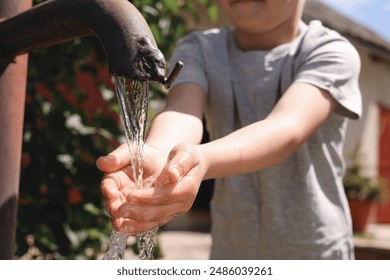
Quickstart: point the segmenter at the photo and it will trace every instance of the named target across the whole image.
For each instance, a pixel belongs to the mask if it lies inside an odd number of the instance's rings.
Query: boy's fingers
[[[175,203],[166,205],[144,206],[130,205],[125,203],[120,206],[117,210],[117,217],[124,218],[136,221],[149,222],[158,222],[164,220],[169,219],[179,214],[183,213],[182,208],[180,203]]]
[[[123,144],[109,154],[108,155],[99,157],[96,161],[96,165],[101,171],[108,172],[113,172],[123,168],[126,166],[130,166],[131,162],[130,155],[127,144]],[[150,149],[146,144],[143,151],[144,162],[143,165],[144,170],[143,171],[145,177],[149,177],[159,171],[159,167],[158,162],[156,158],[155,150]]]
[[[121,219],[117,219],[113,220],[113,225],[116,230],[118,230],[122,233],[127,235],[134,236],[140,233],[143,233],[153,229],[154,228],[161,226],[169,222],[169,219],[158,221],[160,222],[150,222],[140,223],[132,220],[120,218]]]
[[[195,152],[191,147],[187,147],[184,145],[179,145],[173,149],[169,157],[169,161],[165,169],[168,178],[171,183],[177,183],[192,169],[199,164],[198,157]]]
[[[130,158],[127,145],[126,144],[122,144],[116,149],[110,153],[108,155],[99,157],[96,162],[97,167],[101,170],[107,172],[112,172],[118,170],[123,167],[130,164]]]

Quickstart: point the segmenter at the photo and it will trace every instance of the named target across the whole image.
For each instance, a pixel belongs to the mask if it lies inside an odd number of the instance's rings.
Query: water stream
[[[131,80],[124,77],[114,76],[115,87],[117,97],[121,110],[121,114],[126,136],[131,159],[132,173],[136,187],[137,189],[149,187],[147,183],[143,182],[143,150],[145,135],[145,129],[147,118],[148,104],[149,84],[146,80],[145,82]],[[109,249],[102,259],[106,260],[123,260],[127,241],[127,236],[117,231],[113,230],[110,237]],[[154,241],[158,229],[156,229],[136,235],[136,240],[139,253],[139,259],[144,260],[153,259]]]

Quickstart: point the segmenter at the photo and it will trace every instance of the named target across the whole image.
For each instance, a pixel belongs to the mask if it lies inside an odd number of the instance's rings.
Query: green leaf
[[[209,7],[207,11],[208,11],[209,19],[210,17],[211,21],[216,22],[218,18],[218,9],[216,5],[213,5]]]
[[[178,1],[168,0],[163,0],[162,2],[165,8],[168,8],[166,9],[174,14],[178,13],[179,12]]]

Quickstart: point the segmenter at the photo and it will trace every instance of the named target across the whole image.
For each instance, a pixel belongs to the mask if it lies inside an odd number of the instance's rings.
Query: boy
[[[190,209],[202,179],[217,178],[212,201],[212,259],[353,259],[351,220],[342,184],[344,171],[343,146],[348,118],[358,118],[361,113],[361,99],[358,84],[360,61],[356,50],[339,34],[322,26],[317,20],[306,26],[301,20],[305,0],[219,0],[221,7],[235,28],[224,28],[192,33],[183,39],[173,55],[172,61],[182,60],[185,66],[171,90],[165,108],[152,122],[145,148],[145,176],[158,176],[152,189],[136,190],[129,188],[131,181],[126,170],[129,164],[126,147],[122,146],[108,156],[97,159],[97,166],[107,173],[102,181],[101,188],[107,202],[107,209],[112,216],[114,227],[132,235],[166,223],[175,216]],[[200,145],[204,112],[211,141]]]

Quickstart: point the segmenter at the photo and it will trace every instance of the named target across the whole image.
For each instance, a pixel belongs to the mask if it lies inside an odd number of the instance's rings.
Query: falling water
[[[149,85],[147,81],[143,82],[139,81],[130,80],[124,77],[114,76],[115,88],[118,101],[121,109],[122,119],[124,126],[131,160],[132,172],[135,184],[137,189],[148,187],[148,184],[143,184],[143,148],[145,136],[145,129],[147,118]],[[111,234],[109,249],[103,258],[106,260],[123,260],[126,246],[127,237],[123,234],[114,230]],[[157,230],[157,228],[150,231],[138,234],[136,238],[139,254],[139,259],[144,260],[153,259],[154,240]]]

